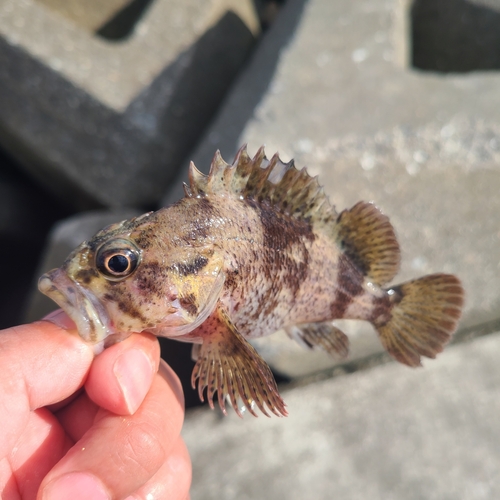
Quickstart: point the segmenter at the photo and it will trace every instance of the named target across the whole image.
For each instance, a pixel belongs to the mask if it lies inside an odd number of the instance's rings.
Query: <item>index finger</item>
[[[71,335],[65,330],[47,321],[41,321],[0,331],[0,414],[0,428],[4,437],[0,442],[0,458],[5,456],[17,440],[27,423],[30,411],[65,399],[82,386],[93,359],[93,350],[76,335]]]

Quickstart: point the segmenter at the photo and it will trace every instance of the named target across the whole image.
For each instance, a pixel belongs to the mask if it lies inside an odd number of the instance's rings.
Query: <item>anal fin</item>
[[[225,400],[227,395],[235,411],[241,417],[242,415],[237,401],[239,397],[250,413],[255,416],[254,406],[258,407],[265,415],[269,416],[266,407],[277,416],[287,416],[286,406],[280,395],[272,373],[268,365],[255,350],[238,332],[224,310],[219,306],[203,325],[192,334],[203,339],[192,375],[192,385],[194,389],[197,385],[200,399],[204,400],[203,393],[207,389],[207,398],[209,405],[213,409],[213,399],[216,391],[219,405],[226,415]]]
[[[289,336],[300,344],[305,345],[310,348],[319,347],[323,349],[329,354],[335,357],[336,356],[343,358],[347,357],[349,350],[349,340],[345,333],[328,321],[318,323],[308,323],[287,327],[285,330]]]

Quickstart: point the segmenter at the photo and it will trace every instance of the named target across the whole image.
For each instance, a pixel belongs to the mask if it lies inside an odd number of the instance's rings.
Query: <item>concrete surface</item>
[[[137,206],[155,206],[186,153],[193,147],[252,48],[259,31],[258,19],[251,0],[208,0],[202,3],[177,0],[151,0],[146,9],[138,13],[129,35],[121,39],[107,39],[85,26],[69,19],[65,3],[52,0],[47,5],[39,0],[1,0],[0,9],[0,144],[37,179],[77,208]],[[101,2],[99,13],[110,16],[110,9]]]
[[[290,500],[489,500],[500,498],[500,436],[498,420],[500,409],[499,389],[500,385],[500,338],[498,334],[449,348],[437,361],[426,362],[423,369],[412,370],[394,363],[282,392],[290,412],[286,419],[246,416],[241,420],[232,412],[226,419],[208,409],[193,411],[187,416],[183,432],[194,466],[191,500],[253,500],[257,499]]]

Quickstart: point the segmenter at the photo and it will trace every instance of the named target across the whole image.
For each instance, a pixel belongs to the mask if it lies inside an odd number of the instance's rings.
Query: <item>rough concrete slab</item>
[[[390,218],[395,227],[402,249],[403,266],[396,282],[438,271],[457,273],[463,281],[467,295],[463,326],[478,324],[500,316],[500,223],[498,218],[500,181],[500,76],[497,72],[441,73],[416,70],[410,66],[413,31],[410,2],[391,0],[330,1],[324,0],[290,0],[269,32],[192,157],[200,169],[207,169],[214,151],[218,148],[229,161],[241,144],[248,143],[250,154],[265,143],[269,156],[279,150],[285,160],[295,157],[298,166],[308,165],[311,173],[318,176],[339,212],[360,200],[374,201]],[[331,365],[332,361],[321,353],[304,352],[283,337],[276,336],[263,341],[261,348],[274,368],[291,377]],[[359,324],[350,327],[355,356],[380,349],[371,327]],[[288,24],[297,22],[297,16],[299,20],[293,36],[288,38]],[[179,196],[179,185],[165,199],[165,203]]]
[[[424,368],[414,370],[392,363],[364,371],[283,392],[290,414],[288,418],[245,417],[242,421],[233,413],[225,419],[207,409],[187,414],[183,434],[192,457],[194,471],[191,498],[195,500],[223,499],[324,500],[338,499],[349,500],[487,500],[500,497],[500,435],[497,415],[500,411],[498,391],[500,384],[500,338],[498,334],[449,348],[437,361],[426,362]]]
[[[70,20],[58,10],[37,0],[5,0],[0,3],[0,139],[2,146],[20,161],[39,180],[79,208],[93,206],[154,206],[166,188],[169,179],[187,152],[193,147],[253,46],[259,27],[251,0],[210,0],[202,3],[177,0],[152,0],[129,36],[121,40],[108,40]]]

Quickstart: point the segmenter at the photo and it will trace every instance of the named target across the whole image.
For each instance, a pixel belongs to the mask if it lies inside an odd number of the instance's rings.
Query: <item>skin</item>
[[[81,340],[74,330],[74,324],[62,311],[48,320],[7,329],[0,332],[0,418],[2,433],[0,443],[0,496],[3,500],[111,498],[116,499],[188,499],[192,465],[180,434],[184,413],[184,401],[179,381],[171,369],[160,360],[159,345],[151,334],[134,334],[95,357],[90,346]]]

